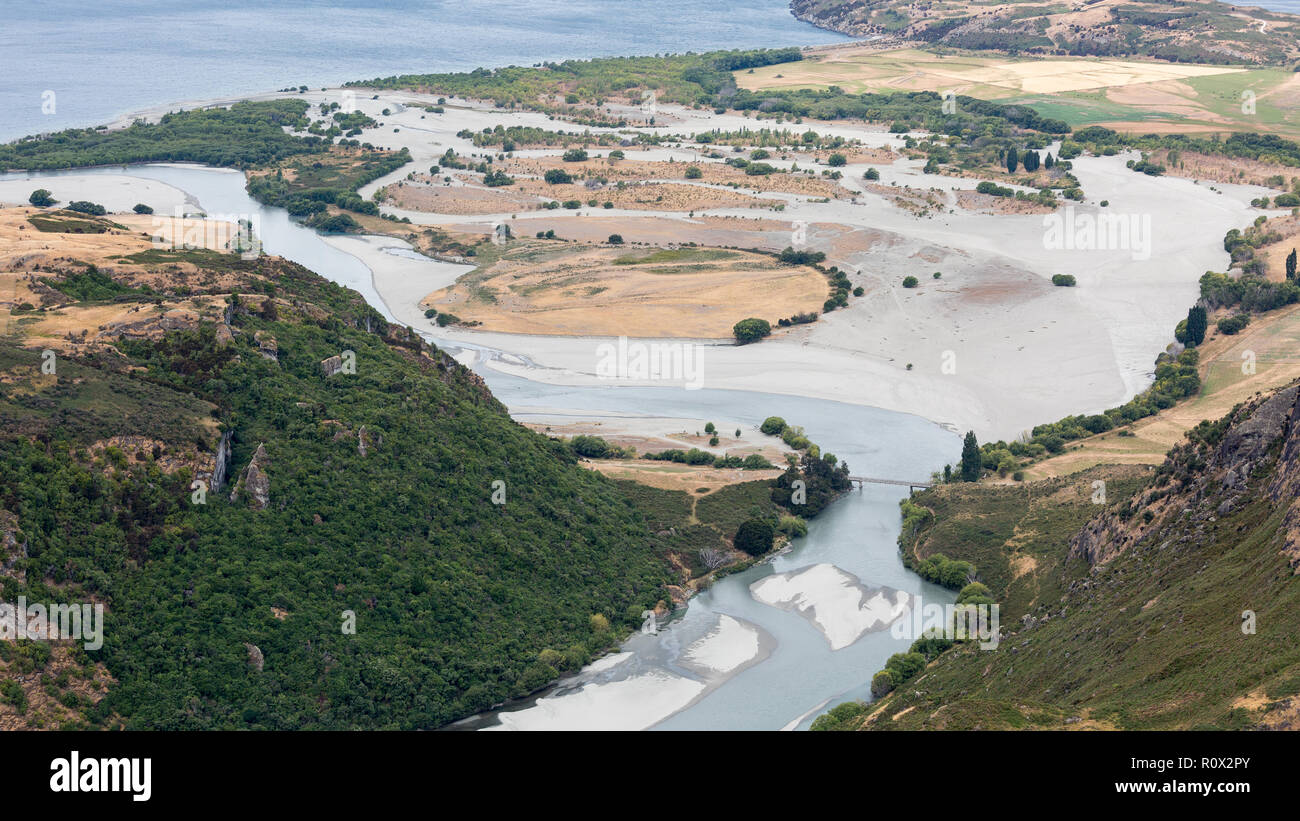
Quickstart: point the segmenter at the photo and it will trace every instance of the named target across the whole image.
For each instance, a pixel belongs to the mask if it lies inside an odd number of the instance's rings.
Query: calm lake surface
[[[767,575],[828,563],[857,577],[865,586],[898,589],[941,605],[953,601],[952,592],[927,583],[903,567],[896,544],[900,523],[898,501],[906,495],[906,488],[872,485],[846,494],[810,523],[809,535],[796,540],[792,548],[769,562],[723,579],[690,602],[685,614],[657,636],[637,636],[626,645],[636,662],[662,669],[669,666],[672,649],[710,630],[722,613],[755,625],[774,641],[766,658],[729,679],[695,703],[658,725],[655,729],[780,729],[793,723],[805,729],[816,715],[841,701],[868,697],[870,680],[892,653],[905,651],[910,642],[893,638],[888,631],[869,633],[847,647],[834,651],[819,631],[801,615],[759,603],[750,596],[749,585]],[[846,461],[855,474],[921,480],[958,456],[961,442],[955,434],[916,416],[815,399],[732,391],[607,386],[591,387],[554,386],[506,375],[480,365],[478,369],[495,395],[512,410],[543,407],[586,412],[640,413],[652,416],[710,418],[753,426],[773,414],[805,427],[811,439]],[[264,251],[294,260],[337,282],[360,291],[381,313],[390,314],[372,286],[370,269],[358,259],[326,243],[316,233],[291,220],[283,209],[261,206],[246,195],[242,173],[196,166],[149,165],[0,176],[32,180],[33,186],[68,175],[124,175],[161,181],[181,190],[209,214],[258,214]],[[478,719],[480,726],[497,723],[491,712]],[[445,347],[466,347],[453,341]]]
[[[311,88],[396,74],[463,70],[578,58],[834,43],[851,39],[794,19],[785,0],[482,0],[288,0],[185,4],[155,0],[115,0],[111,3],[87,3],[82,0],[44,0],[38,3],[6,3],[0,40],[0,141],[66,128],[97,125],[146,108],[268,91],[304,84]],[[1261,0],[1250,5],[1300,15],[1300,0]],[[52,112],[44,103],[46,92],[54,92]]]
[[[97,125],[145,108],[267,91],[305,84],[312,88],[403,73],[458,71],[579,58],[832,43],[849,39],[795,20],[785,0],[474,0],[350,0],[346,3],[315,0],[235,1],[196,4],[138,0],[91,3],[80,0],[44,0],[38,3],[6,3],[0,34],[0,140],[73,127]],[[54,91],[54,113],[42,110],[44,92]]]

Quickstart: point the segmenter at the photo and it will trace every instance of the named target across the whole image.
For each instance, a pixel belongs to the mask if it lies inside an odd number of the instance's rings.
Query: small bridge
[[[914,491],[917,489],[928,489],[934,484],[929,481],[914,481],[894,479],[857,476],[850,475],[848,479],[860,487],[867,483],[910,487],[909,490]]]

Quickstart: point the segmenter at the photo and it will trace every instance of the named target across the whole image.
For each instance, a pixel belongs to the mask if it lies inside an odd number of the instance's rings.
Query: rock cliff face
[[[221,437],[215,455],[211,475],[211,487],[214,492],[221,490],[224,486],[226,479],[230,455],[230,443],[233,435],[231,431],[226,431]]]
[[[1239,407],[1218,423],[1203,423],[1186,442],[1173,450],[1155,482],[1127,505],[1096,517],[1072,539],[1070,553],[1096,566],[1104,564],[1146,537],[1195,539],[1197,530],[1226,515],[1246,501],[1246,495],[1264,490],[1279,509],[1285,509],[1283,551],[1294,570],[1300,572],[1300,420],[1297,414],[1300,385],[1292,385],[1264,398],[1258,398]],[[1262,486],[1252,480],[1265,471],[1272,475]],[[1182,527],[1170,528],[1171,522],[1181,521]]]
[[[230,497],[231,502],[237,500],[240,489],[246,489],[249,495],[251,507],[258,510],[265,509],[269,502],[270,484],[266,469],[269,465],[270,461],[263,444],[259,444],[243,475],[232,491]]]
[[[1300,412],[1300,396],[1297,396],[1285,425],[1285,436],[1273,478],[1268,487],[1269,496],[1278,507],[1286,510],[1282,524],[1283,542],[1282,550],[1295,573],[1300,573]],[[1292,393],[1300,393],[1293,387]]]

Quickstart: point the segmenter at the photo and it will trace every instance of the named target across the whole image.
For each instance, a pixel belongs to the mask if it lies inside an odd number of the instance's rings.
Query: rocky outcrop
[[[321,361],[320,364],[323,375],[327,377],[332,376],[342,371],[343,361],[340,355],[335,355]]]
[[[198,327],[200,316],[194,311],[181,308],[175,308],[159,313],[144,313],[144,308],[136,308],[129,312],[144,314],[142,317],[133,321],[124,320],[110,323],[101,327],[96,335],[96,339],[155,339],[170,331],[181,330],[190,330]]]
[[[270,462],[263,444],[259,444],[243,475],[232,491],[229,499],[232,503],[237,499],[241,489],[246,490],[250,499],[250,506],[259,510],[264,509],[269,504],[270,482],[266,470]]]
[[[1094,518],[1071,540],[1070,555],[1084,559],[1094,566],[1102,565],[1147,537],[1182,540],[1199,538],[1197,534],[1206,526],[1250,499],[1252,483],[1258,486],[1260,472],[1267,470],[1266,491],[1277,506],[1286,509],[1283,551],[1293,568],[1300,572],[1300,440],[1300,414],[1296,414],[1300,396],[1300,384],[1295,384],[1243,405],[1218,422],[1193,431],[1188,442],[1172,450],[1157,475],[1157,481],[1122,506],[1108,509]],[[1174,519],[1182,523],[1175,533],[1168,527]]]
[[[209,456],[200,453],[195,478],[206,483],[209,490],[215,493],[220,491],[225,486],[229,467],[232,432],[228,431],[221,436],[214,453]]]
[[[1300,396],[1295,403],[1286,424],[1286,437],[1267,492],[1277,507],[1287,509],[1282,524],[1284,542],[1282,550],[1295,573],[1300,573]]]
[[[17,579],[20,583],[25,581],[25,572],[16,568],[17,562],[28,557],[26,540],[20,543],[17,538],[20,532],[17,516],[0,508],[0,576],[6,576]]]
[[[259,353],[262,357],[272,361],[278,362],[278,344],[275,338],[264,331],[257,331],[254,335],[254,340]]]
[[[248,654],[248,664],[259,673],[263,671],[264,665],[264,655],[258,646],[250,643],[244,643]]]
[[[211,473],[211,489],[215,492],[221,490],[225,484],[230,457],[230,443],[233,435],[233,431],[226,431],[222,436],[218,444]]]

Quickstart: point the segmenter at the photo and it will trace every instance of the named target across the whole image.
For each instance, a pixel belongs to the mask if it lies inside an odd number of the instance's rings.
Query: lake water
[[[810,523],[809,536],[795,540],[791,549],[768,562],[722,580],[690,602],[685,614],[659,636],[637,636],[626,645],[635,667],[672,670],[675,651],[712,629],[724,614],[758,627],[771,642],[766,658],[722,683],[690,706],[658,725],[656,729],[780,729],[792,724],[803,729],[824,709],[848,699],[867,697],[870,679],[892,653],[906,651],[909,641],[892,638],[887,631],[871,633],[836,651],[807,618],[754,600],[748,585],[768,575],[827,563],[854,575],[866,586],[900,590],[940,605],[953,601],[951,592],[927,583],[903,567],[896,544],[900,523],[898,501],[906,495],[905,487],[870,485],[846,494]],[[773,414],[805,427],[811,439],[846,461],[855,474],[921,480],[959,454],[961,440],[954,434],[919,417],[823,400],[733,391],[606,386],[592,387],[555,386],[506,375],[481,365],[477,368],[495,395],[512,410],[543,407],[588,412],[634,413],[666,417],[708,418],[754,426]],[[180,190],[211,216],[224,214],[257,215],[264,250],[298,262],[339,283],[358,290],[381,312],[392,317],[374,289],[369,268],[360,260],[324,242],[319,235],[288,218],[283,209],[263,206],[247,197],[241,172],[184,165],[146,165],[32,174],[3,174],[0,179],[26,179],[35,187],[75,174],[131,176],[161,181]],[[478,723],[495,724],[496,714],[487,714]],[[443,343],[447,348],[466,347],[462,342]]]
[[[346,3],[314,0],[238,1],[196,4],[138,0],[92,3],[75,0],[45,0],[39,3],[6,3],[0,37],[0,140],[66,128],[96,125],[148,107],[267,91],[304,84],[312,88],[397,74],[464,70],[579,58],[831,43],[849,39],[795,20],[784,0],[484,0],[352,0]],[[43,105],[46,91],[53,92],[54,111]]]
[[[267,91],[303,84],[313,87],[403,73],[454,71],[572,58],[833,43],[850,39],[793,19],[784,0],[478,0],[355,0],[345,3],[316,0],[229,0],[223,3],[191,4],[145,0],[86,3],[79,0],[44,0],[38,3],[6,3],[0,37],[0,140],[73,127],[96,125],[145,108]],[[1300,15],[1300,0],[1262,0],[1251,4]]]

